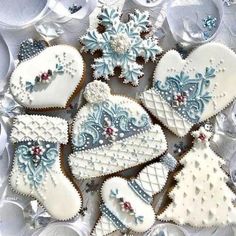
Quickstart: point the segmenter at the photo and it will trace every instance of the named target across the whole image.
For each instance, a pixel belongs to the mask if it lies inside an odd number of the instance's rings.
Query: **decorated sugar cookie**
[[[233,202],[235,201],[236,197],[227,185],[228,177],[221,167],[224,163],[223,159],[217,156],[211,149],[209,145],[209,138],[211,137],[211,133],[207,131],[202,127],[199,130],[192,132],[194,139],[194,144],[191,150],[182,158],[180,162],[184,167],[175,177],[178,182],[176,186],[169,194],[170,197],[173,201],[166,209],[163,213],[158,216],[158,219],[165,221],[172,221],[180,225],[187,224],[197,227],[225,226],[229,224],[236,223],[236,208]]]
[[[65,45],[59,45],[50,47],[46,47],[44,44],[30,39],[22,43],[19,54],[20,63],[12,74],[10,81],[10,88],[15,100],[23,106],[30,109],[65,108],[74,94],[80,87],[82,83],[84,74],[84,62],[79,52],[73,47]]]
[[[235,71],[236,56],[234,52],[225,46],[217,43],[210,43],[199,47],[195,50],[184,60],[183,60],[178,52],[174,50],[167,52],[161,59],[156,68],[154,75],[153,88],[146,91],[141,95],[141,99],[145,107],[166,126],[178,136],[185,136],[194,124],[204,121],[217,113],[226,107],[234,98],[236,93],[234,88],[235,80]]]
[[[73,175],[79,179],[95,177],[115,173],[151,160],[159,156],[167,149],[167,145],[164,134],[159,125],[153,125],[151,119],[147,113],[137,102],[125,97],[111,94],[109,86],[103,82],[95,80],[87,85],[84,92],[84,96],[88,103],[79,110],[74,121],[72,133],[72,141],[74,152],[69,157],[69,162]]]
[[[67,220],[75,216],[80,211],[81,205],[81,197],[80,195],[69,180],[63,173],[61,169],[60,158],[61,154],[60,149],[61,144],[66,144],[68,140],[67,130],[68,132],[67,122],[61,118],[33,115],[20,115],[14,120],[11,135],[11,139],[15,146],[15,153],[13,166],[10,177],[10,184],[15,191],[21,194],[33,197],[39,201],[44,207],[55,219],[62,220]]]
[[[98,17],[100,20],[100,28],[104,27],[104,32],[101,33],[99,28],[91,30],[89,29],[85,36],[82,37],[81,42],[83,46],[82,50],[89,51],[93,54],[96,51],[102,51],[102,56],[93,60],[96,62],[91,66],[94,70],[94,76],[96,79],[102,77],[108,80],[110,76],[114,76],[114,69],[118,67],[121,69],[120,78],[124,78],[124,83],[130,83],[135,86],[139,85],[139,80],[143,75],[142,70],[143,66],[137,63],[137,58],[142,57],[146,63],[149,59],[153,61],[155,60],[157,55],[161,53],[162,49],[157,45],[157,41],[150,37],[144,38],[142,34],[148,32],[150,27],[149,14],[148,12],[141,12],[137,9],[133,14],[129,14],[129,21],[124,24],[121,20],[121,14],[118,10],[109,8],[104,8]]]
[[[100,207],[102,215],[98,221],[92,234],[95,236],[104,236],[117,230],[124,232],[130,229],[133,231],[141,233],[146,231],[155,223],[155,213],[151,205],[152,201],[152,196],[161,191],[166,183],[169,172],[174,170],[176,165],[176,161],[169,153],[167,155],[161,158],[161,162],[152,164],[144,168],[139,174],[137,178],[128,181],[120,177],[114,177],[107,180],[102,187],[101,192],[103,203]]]

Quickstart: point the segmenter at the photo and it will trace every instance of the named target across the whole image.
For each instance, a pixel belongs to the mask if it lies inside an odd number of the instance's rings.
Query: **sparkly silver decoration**
[[[80,10],[82,7],[83,6],[78,6],[77,4],[73,3],[73,5],[69,7],[69,10],[71,14],[73,14]]]

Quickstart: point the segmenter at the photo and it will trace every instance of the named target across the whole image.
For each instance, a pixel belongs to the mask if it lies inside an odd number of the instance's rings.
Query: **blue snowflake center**
[[[111,37],[110,46],[111,44],[112,49],[116,52],[120,54],[125,54],[123,53],[127,52],[131,45],[131,43],[130,39],[126,33],[119,33],[115,36]]]

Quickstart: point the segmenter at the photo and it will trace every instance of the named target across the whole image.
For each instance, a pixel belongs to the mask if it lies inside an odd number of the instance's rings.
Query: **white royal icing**
[[[137,232],[144,232],[150,228],[154,224],[155,220],[155,213],[151,205],[148,204],[141,200],[130,188],[126,180],[118,177],[114,177],[106,181],[103,186],[101,192],[103,200],[105,204],[122,222],[125,226]],[[137,216],[143,216],[143,222],[136,224],[133,215],[126,214],[128,212],[123,211],[118,201],[110,196],[110,191],[118,188],[118,197],[123,197],[124,201],[129,202],[134,210]]]
[[[167,148],[165,137],[159,125],[153,125],[148,113],[136,102],[123,96],[111,95],[108,85],[100,81],[95,81],[88,84],[85,90],[84,95],[88,103],[80,109],[76,116],[73,126],[72,135],[72,141],[74,152],[69,157],[69,162],[73,175],[78,178],[90,178],[117,172],[148,161],[162,154]]]
[[[13,95],[17,102],[26,107],[34,109],[41,108],[51,108],[55,107],[64,108],[75,90],[82,80],[84,63],[81,55],[75,48],[65,45],[57,45],[45,49],[40,53],[34,57],[26,61],[21,62],[12,74],[10,81],[10,88]],[[47,74],[47,79],[40,79],[43,73]],[[37,76],[39,76],[39,82],[35,82]],[[48,70],[51,70],[52,75],[48,75]]]
[[[11,132],[11,140],[13,143],[23,141],[28,141],[32,140],[37,141],[58,142],[64,144],[68,143],[68,126],[67,122],[63,119],[56,117],[52,117],[36,115],[19,115],[13,122],[13,124]]]
[[[75,216],[79,211],[81,207],[81,197],[80,195],[69,180],[63,173],[60,166],[60,143],[67,143],[67,125],[66,121],[60,118],[31,115],[20,115],[15,119],[11,136],[12,141],[15,143],[15,153],[13,166],[10,177],[10,183],[13,189],[19,193],[33,197],[39,201],[48,212],[50,214],[56,219],[61,220],[67,220]],[[45,128],[47,132],[44,134]]]
[[[195,140],[194,145],[190,151],[182,158],[180,162],[185,167],[174,177],[178,182],[177,184],[169,194],[173,201],[162,214],[158,216],[158,219],[166,221],[173,221],[178,224],[187,224],[198,227],[224,226],[229,224],[236,223],[236,209],[232,202],[235,200],[235,195],[227,185],[228,177],[221,168],[224,163],[224,161],[215,154],[209,147],[209,141],[210,133],[203,128],[193,133]]]
[[[183,136],[188,133],[192,126],[209,118],[217,113],[227,106],[235,98],[234,80],[236,56],[234,52],[222,44],[216,43],[209,43],[196,48],[184,61],[178,52],[174,50],[167,52],[161,59],[156,68],[154,75],[153,88],[146,91],[141,95],[141,99],[144,105],[165,125],[178,136]]]

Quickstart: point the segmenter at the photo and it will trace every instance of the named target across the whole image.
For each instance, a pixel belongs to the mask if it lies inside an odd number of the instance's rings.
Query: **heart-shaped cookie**
[[[153,195],[161,191],[165,185],[169,172],[174,170],[177,162],[169,153],[161,158],[161,162],[152,164],[143,169],[136,178],[128,181],[120,177],[114,177],[107,180],[102,187],[101,192],[103,203],[100,208],[102,213],[102,215],[97,223],[92,235],[101,236],[106,235],[114,231],[119,230],[123,232],[129,229],[136,232],[144,232],[150,228],[155,222],[155,213],[151,204]]]
[[[209,43],[199,47],[195,50],[184,60],[177,51],[171,50],[164,55],[157,66],[154,75],[153,87],[141,94],[141,99],[146,108],[166,126],[178,136],[182,136],[186,135],[193,125],[206,120],[225,108],[235,97],[236,92],[234,86],[236,79],[236,71],[235,67],[236,59],[236,54],[224,45],[217,43]]]
[[[72,134],[72,141],[74,152],[69,157],[69,162],[73,175],[79,179],[96,177],[113,173],[138,165],[151,160],[159,156],[167,149],[167,145],[164,134],[159,125],[153,125],[148,113],[136,102],[126,97],[122,96],[111,95],[109,86],[105,83],[100,81],[93,81],[86,86],[84,95],[88,103],[79,110],[74,120]]]
[[[46,48],[33,57],[21,62],[12,74],[10,81],[10,88],[13,95],[17,102],[23,106],[30,109],[64,108],[66,107],[74,92],[78,89],[83,79],[84,69],[84,63],[81,55],[75,48],[65,45],[59,45]]]

